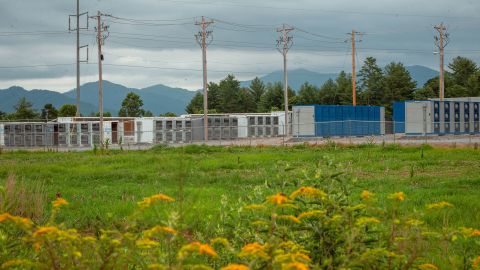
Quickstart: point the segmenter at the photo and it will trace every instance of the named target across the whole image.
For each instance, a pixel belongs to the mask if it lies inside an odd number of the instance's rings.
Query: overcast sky
[[[201,51],[195,41],[194,34],[199,30],[193,22],[201,16],[212,18],[216,21],[210,28],[213,32],[213,41],[208,50],[209,81],[217,81],[231,73],[243,80],[263,75],[282,68],[282,58],[275,48],[277,35],[275,28],[285,23],[299,29],[291,33],[294,38],[294,44],[289,54],[289,69],[302,68],[318,72],[333,73],[351,69],[350,43],[343,42],[348,38],[347,33],[354,29],[365,34],[358,45],[357,59],[361,62],[368,56],[375,56],[381,66],[393,61],[399,61],[407,65],[424,65],[438,70],[438,56],[434,55],[434,25],[443,22],[447,25],[451,40],[447,47],[446,62],[457,55],[466,56],[480,63],[480,15],[480,1],[476,0],[338,0],[334,1],[318,0],[299,0],[295,1],[275,0],[255,1],[250,0],[81,0],[81,11],[88,11],[90,16],[99,11],[123,19],[105,18],[105,23],[110,25],[110,35],[104,45],[104,79],[130,87],[140,88],[158,84],[200,90],[202,83]],[[68,15],[76,13],[76,0],[0,0],[0,88],[18,85],[30,89],[47,89],[63,92],[75,88],[75,33],[68,33]],[[81,83],[97,80],[97,48],[95,42],[94,21],[90,19],[89,30],[81,32],[81,45],[89,45],[89,63],[81,66]],[[86,26],[86,15],[81,24]],[[87,56],[84,49],[82,57]]]

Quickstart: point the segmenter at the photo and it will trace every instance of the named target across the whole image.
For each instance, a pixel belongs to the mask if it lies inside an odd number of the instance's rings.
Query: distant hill
[[[25,97],[28,101],[32,102],[35,110],[40,111],[46,103],[51,103],[57,108],[61,107],[64,104],[74,104],[77,102],[73,99],[63,94],[54,91],[44,90],[32,90],[28,91],[21,87],[15,86],[4,90],[0,90],[0,110],[6,112],[13,112],[15,106],[20,98]],[[91,112],[96,111],[96,107],[86,102],[81,102],[82,113],[86,114]]]
[[[113,83],[105,80],[103,84],[104,98],[104,112],[110,112],[115,116],[118,112],[122,102],[128,92],[133,92],[140,95],[144,103],[144,109],[149,110],[155,115],[168,112],[173,112],[179,115],[185,113],[185,108],[195,94],[195,92],[179,88],[172,88],[162,85],[157,85],[142,89],[128,88],[122,85]],[[33,103],[35,109],[39,111],[46,103],[51,103],[58,108],[65,104],[76,104],[76,90],[72,90],[62,94],[54,91],[44,90],[32,90],[28,91],[21,87],[14,86],[4,90],[0,90],[0,110],[7,112],[14,112],[14,106],[20,98],[24,97],[29,101]],[[81,85],[81,114],[88,115],[93,112],[98,112],[98,81]]]
[[[319,86],[323,85],[328,79],[336,79],[339,73],[319,73],[312,71],[304,69],[295,69],[293,70],[289,70],[288,75],[288,79],[289,85],[292,89],[296,90],[300,89],[301,85],[307,82],[314,85]],[[406,68],[410,73],[413,79],[417,82],[417,86],[421,87],[430,79],[434,77],[438,76],[439,72],[431,69],[427,67],[418,65],[408,66]],[[283,71],[276,71],[259,78],[266,83],[283,82]],[[241,86],[246,87],[250,85],[251,80],[247,81],[241,82]]]

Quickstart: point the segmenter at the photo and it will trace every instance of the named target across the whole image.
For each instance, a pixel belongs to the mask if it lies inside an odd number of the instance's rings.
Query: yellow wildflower
[[[267,199],[267,201],[273,204],[278,205],[284,204],[289,202],[290,201],[288,197],[285,194],[281,193],[277,193],[276,195],[270,196]]]
[[[162,194],[157,194],[152,196],[144,198],[141,202],[138,202],[138,205],[142,208],[147,208],[151,206],[151,204],[156,202],[159,201],[171,202],[175,201],[174,199],[166,195]]]
[[[3,269],[11,268],[12,267],[25,266],[30,264],[30,262],[26,260],[18,259],[12,259],[14,260],[10,260],[3,263],[0,268]]]
[[[472,231],[470,235],[472,237],[480,237],[480,230],[476,229]]]
[[[57,209],[61,207],[61,206],[65,206],[69,204],[68,203],[65,199],[61,198],[57,198],[56,200],[52,202],[52,206]]]
[[[304,219],[316,217],[324,217],[326,213],[326,211],[320,210],[313,210],[311,211],[303,212],[297,217],[300,219]]]
[[[172,228],[168,227],[160,226],[156,226],[144,232],[145,237],[151,237],[156,234],[161,233],[173,235],[177,235],[177,231]]]
[[[225,247],[229,247],[230,245],[229,241],[226,238],[218,237],[213,239],[212,238],[211,243],[212,245],[219,244],[224,246]]]
[[[245,206],[246,209],[255,210],[261,210],[266,208],[265,205],[253,204]]]
[[[402,192],[396,192],[398,193],[394,193],[390,195],[389,196],[388,198],[399,201],[404,201],[405,199],[405,194]]]
[[[368,200],[374,197],[374,193],[369,192],[368,190],[364,190],[361,194],[361,198],[364,200]]]
[[[436,270],[440,269],[436,266],[432,264],[427,263],[425,264],[418,265],[418,269],[423,270]]]
[[[296,223],[300,223],[300,219],[292,215],[280,215],[279,214],[278,219],[288,220]]]
[[[251,222],[251,224],[257,226],[262,226],[267,225],[269,224],[265,221],[258,220],[256,221]]]
[[[297,197],[303,197],[313,199],[325,199],[327,196],[327,194],[323,191],[319,189],[312,187],[302,187],[297,190],[293,192],[290,196],[293,199]]]
[[[266,259],[270,258],[269,257],[265,250],[266,249],[266,245],[262,245],[256,242],[255,243],[251,243],[246,245],[242,247],[241,251],[238,256],[241,257],[258,257]]]
[[[380,222],[381,221],[376,218],[372,217],[361,217],[357,219],[356,224],[356,225],[361,226],[371,223],[372,224],[379,224]]]
[[[422,221],[417,219],[413,219],[413,218],[408,220],[407,219],[406,224],[417,227],[422,225],[425,223]]]
[[[207,244],[203,244],[199,242],[193,242],[191,243],[183,246],[180,250],[178,256],[181,258],[185,258],[188,253],[195,252],[201,255],[207,255],[212,257],[217,258],[218,256],[217,252],[209,245]]]
[[[247,266],[242,264],[230,264],[226,266],[221,268],[221,270],[249,270],[251,269]]]
[[[11,215],[8,213],[4,213],[0,215],[0,223],[11,219],[12,215]]]
[[[453,207],[453,204],[443,201],[441,201],[441,202],[429,204],[427,205],[427,209],[431,210],[432,209],[441,209],[446,207],[451,208]]]
[[[159,243],[153,240],[149,239],[140,239],[136,241],[136,244],[138,247],[148,249],[159,245]]]
[[[473,260],[472,264],[472,268],[475,270],[479,270],[480,268],[480,256],[479,256]]]
[[[46,226],[44,227],[40,227],[33,233],[33,237],[39,237],[47,234],[58,233],[59,231],[60,230],[56,227],[52,226]]]
[[[297,262],[293,262],[285,265],[282,265],[282,270],[307,270],[309,269],[308,265],[307,265],[303,263]]]
[[[14,216],[8,213],[5,213],[0,215],[0,222],[11,221],[17,225],[20,226],[30,228],[33,224],[31,220],[30,219],[17,216]]]

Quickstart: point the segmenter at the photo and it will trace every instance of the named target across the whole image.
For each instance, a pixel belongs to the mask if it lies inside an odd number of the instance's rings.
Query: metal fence
[[[480,131],[477,125],[443,129],[443,133],[437,132],[436,124],[445,125],[445,123],[408,123],[388,121],[348,121],[337,121],[306,123],[296,123],[289,126],[289,134],[285,136],[285,126],[277,123],[268,125],[255,123],[254,125],[217,125],[208,127],[209,137],[207,143],[203,138],[204,126],[179,126],[168,127],[164,125],[159,130],[155,127],[148,129],[139,129],[129,132],[105,130],[103,144],[113,148],[137,149],[146,148],[159,144],[176,145],[201,144],[206,143],[210,145],[286,145],[302,143],[326,143],[333,142],[349,144],[359,144],[366,143],[371,144],[382,143],[417,144],[429,143],[434,144],[480,144]],[[101,146],[99,126],[94,122],[89,125],[63,125],[56,123],[13,123],[1,122],[0,127],[0,147],[7,149],[90,149],[96,145]],[[397,127],[402,127],[402,134],[396,131]]]

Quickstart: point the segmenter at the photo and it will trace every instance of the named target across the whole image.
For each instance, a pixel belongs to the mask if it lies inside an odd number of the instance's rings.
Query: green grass
[[[444,200],[453,203],[451,225],[477,227],[480,222],[480,151],[472,149],[436,149],[424,147],[422,158],[422,149],[393,146],[366,146],[337,148],[333,147],[313,148],[302,146],[287,148],[276,147],[256,148],[233,147],[229,148],[194,146],[179,148],[158,148],[147,151],[112,151],[104,155],[96,155],[92,152],[72,152],[64,153],[42,152],[17,152],[0,154],[0,181],[4,181],[11,174],[15,175],[16,180],[28,186],[38,181],[44,183],[49,199],[53,200],[58,192],[71,203],[59,217],[66,225],[87,231],[96,231],[100,228],[118,225],[135,210],[137,200],[160,192],[183,200],[171,207],[182,210],[186,223],[207,233],[213,231],[218,221],[222,195],[226,195],[230,203],[245,199],[253,193],[253,187],[267,183],[277,183],[283,179],[292,180],[304,178],[304,170],[310,171],[318,165],[323,173],[328,173],[327,161],[331,160],[359,180],[353,192],[360,193],[364,188],[377,193],[378,200],[387,202],[387,194],[399,191],[406,192],[405,211],[413,211],[424,208],[425,204]],[[432,215],[427,219],[427,223],[441,223],[442,216]],[[285,166],[292,168],[285,171]]]

